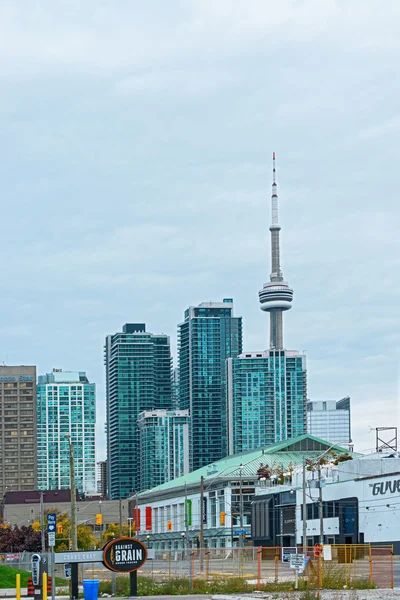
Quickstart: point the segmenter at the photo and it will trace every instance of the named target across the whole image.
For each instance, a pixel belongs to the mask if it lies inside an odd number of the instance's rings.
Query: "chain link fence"
[[[241,578],[260,590],[264,584],[274,583],[295,582],[295,570],[290,568],[290,553],[302,554],[302,548],[262,547],[245,547],[243,548],[215,548],[178,550],[156,550],[153,559],[146,562],[138,573],[142,576],[149,578],[154,582],[182,578],[191,580],[200,579],[210,582],[217,580]],[[368,585],[373,584],[378,588],[394,588],[394,564],[393,545],[375,547],[366,545],[329,545],[329,552],[325,552],[326,546],[320,556],[316,555],[314,547],[307,548],[305,569],[298,576],[307,580],[307,588],[339,588],[348,587],[356,583]],[[89,579],[112,580],[113,574],[100,563],[80,564],[79,573],[81,579]],[[1,562],[19,569],[30,571],[31,552],[17,554],[7,554],[0,557]],[[63,565],[56,565],[56,577],[64,577]],[[396,562],[398,566],[400,571],[400,562]]]

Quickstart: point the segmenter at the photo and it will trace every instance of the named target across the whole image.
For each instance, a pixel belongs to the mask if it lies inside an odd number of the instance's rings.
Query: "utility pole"
[[[303,502],[302,506],[303,512],[303,554],[306,555],[307,553],[307,509],[306,486],[306,460],[303,456],[303,473],[302,482]]]
[[[119,534],[121,538],[123,533],[122,528],[122,500],[120,497],[119,502]]]
[[[319,510],[320,532],[320,544],[323,545],[324,543],[324,533],[323,512],[323,506],[322,489],[321,482],[322,484],[321,473],[321,465],[319,462],[318,467],[318,473],[319,495]]]
[[[40,491],[40,512],[41,518],[40,516],[41,528],[41,552],[45,554],[45,533],[44,512],[44,508],[43,491]]]
[[[199,538],[200,546],[200,571],[202,572],[204,568],[204,476],[201,476],[200,483],[200,540]]]
[[[244,515],[243,504],[242,483],[242,474],[243,466],[241,463],[239,467],[240,473],[240,529],[242,533],[243,527],[243,519]],[[240,533],[239,538],[239,546],[243,548],[243,535],[244,534]]]
[[[66,435],[69,445],[70,478],[70,492],[71,496],[70,500],[71,510],[71,531],[72,551],[78,551],[77,542],[77,532],[76,509],[76,490],[74,466],[74,450],[70,435]],[[71,563],[71,600],[78,600],[78,563]]]

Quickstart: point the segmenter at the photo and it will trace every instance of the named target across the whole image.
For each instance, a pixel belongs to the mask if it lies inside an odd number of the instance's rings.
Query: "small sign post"
[[[49,513],[47,516],[48,543],[51,550],[51,568],[52,600],[56,599],[55,598],[55,584],[54,555],[55,538],[57,517],[56,513]]]
[[[304,554],[290,554],[290,567],[291,569],[295,569],[295,588],[297,591],[298,587],[298,579],[299,569],[302,569],[304,565]]]

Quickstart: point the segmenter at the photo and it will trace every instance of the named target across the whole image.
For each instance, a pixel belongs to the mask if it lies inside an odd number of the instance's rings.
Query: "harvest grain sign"
[[[103,564],[110,570],[118,572],[131,573],[136,571],[146,562],[147,556],[147,549],[140,541],[133,538],[118,538],[108,543],[103,550]]]

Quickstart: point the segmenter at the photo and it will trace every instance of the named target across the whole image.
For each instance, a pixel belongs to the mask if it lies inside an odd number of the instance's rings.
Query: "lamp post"
[[[184,559],[185,555],[185,532],[183,532],[181,533],[182,539],[182,559]]]

